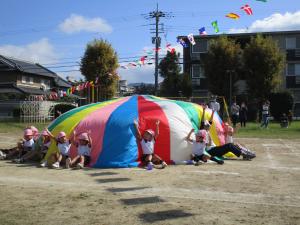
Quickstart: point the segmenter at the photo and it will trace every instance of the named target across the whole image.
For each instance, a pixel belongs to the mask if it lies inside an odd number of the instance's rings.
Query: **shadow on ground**
[[[126,192],[132,191],[141,190],[149,188],[150,187],[127,187],[123,188],[111,188],[105,189],[108,191],[113,193]]]
[[[117,182],[129,181],[132,179],[126,178],[106,178],[104,179],[97,179],[96,181],[100,183],[104,183]]]
[[[161,221],[171,220],[180,218],[193,216],[193,214],[185,212],[182,210],[165,210],[167,211],[150,212],[146,212],[139,215],[139,218],[145,222],[148,223],[153,223]]]
[[[156,196],[154,197],[146,197],[134,198],[124,199],[120,199],[120,201],[124,204],[128,205],[132,205],[149,204],[163,202],[164,202],[166,201]]]

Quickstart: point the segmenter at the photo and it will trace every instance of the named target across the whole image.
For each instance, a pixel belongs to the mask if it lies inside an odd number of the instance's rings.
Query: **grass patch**
[[[279,123],[271,122],[268,129],[262,129],[260,128],[260,124],[256,123],[247,123],[247,127],[245,128],[239,128],[235,136],[237,137],[258,138],[263,138],[276,139],[280,138],[285,139],[293,139],[300,138],[300,121],[294,121],[289,128],[281,128]],[[29,125],[25,123],[11,122],[0,122],[0,133],[16,133],[16,135],[18,135]],[[50,122],[46,124],[31,124],[36,127],[41,131],[47,126],[51,123]]]
[[[17,133],[17,134],[21,132],[28,126],[32,125],[39,129],[39,131],[43,130],[50,122],[45,124],[31,124],[16,122],[0,122],[0,133]]]
[[[268,129],[262,128],[260,128],[260,124],[256,123],[248,123],[246,128],[239,128],[235,136],[238,137],[256,138],[260,138],[279,139],[277,138],[286,139],[293,139],[300,138],[300,121],[295,121],[287,128],[281,128],[279,123],[273,122],[270,123]]]

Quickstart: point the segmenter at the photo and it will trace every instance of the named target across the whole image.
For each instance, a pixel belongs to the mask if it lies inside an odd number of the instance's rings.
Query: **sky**
[[[96,38],[102,38],[110,42],[118,54],[120,65],[126,65],[130,62],[137,60],[148,51],[154,48],[152,43],[150,30],[153,26],[154,20],[149,20],[144,17],[148,13],[155,10],[157,3],[160,10],[166,12],[169,17],[160,19],[164,26],[164,32],[161,36],[162,40],[162,49],[159,53],[161,59],[166,53],[166,43],[170,43],[177,51],[182,52],[182,47],[175,42],[178,35],[198,34],[198,28],[205,27],[208,34],[215,34],[210,22],[217,20],[221,33],[293,30],[300,30],[300,0],[268,0],[264,2],[256,0],[211,0],[207,1],[197,0],[182,1],[176,0],[93,0],[53,0],[49,1],[33,0],[13,0],[7,1],[1,0],[0,27],[0,54],[16,58],[32,61],[41,64],[65,78],[68,76],[77,80],[82,77],[79,70],[79,62],[84,53],[86,44]],[[126,79],[130,83],[142,82],[147,83],[154,83],[154,65],[144,65],[140,67],[119,68],[118,72],[122,79]],[[253,9],[253,15],[249,16],[240,8],[247,3]],[[229,19],[224,16],[230,12],[239,14],[241,19],[235,20]]]

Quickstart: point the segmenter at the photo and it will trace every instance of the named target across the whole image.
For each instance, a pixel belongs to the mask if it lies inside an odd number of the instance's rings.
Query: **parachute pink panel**
[[[151,128],[155,130],[155,121],[160,119],[160,133],[156,141],[155,148],[155,152],[167,162],[188,160],[193,147],[185,139],[191,129],[198,130],[203,111],[202,107],[196,104],[185,102],[160,98],[153,96],[144,95],[142,96],[133,96],[121,98],[105,102],[96,103],[80,107],[72,110],[62,115],[50,124],[48,128],[54,135],[63,130],[69,137],[75,128],[76,133],[85,132],[90,130],[93,142],[90,167],[99,167],[103,168],[112,167],[131,167],[138,166],[141,154],[141,145],[136,141],[133,120],[138,119],[141,131]],[[223,128],[221,118],[215,113],[211,130],[211,135],[214,141],[217,145],[224,144]],[[57,150],[55,144],[51,144],[49,153]],[[212,112],[208,109],[206,112],[205,119],[209,118]],[[71,149],[71,155],[76,154],[76,150],[73,146]]]

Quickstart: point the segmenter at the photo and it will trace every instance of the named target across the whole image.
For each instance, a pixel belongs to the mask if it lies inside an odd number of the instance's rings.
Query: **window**
[[[199,39],[195,40],[196,44],[194,45],[192,45],[192,53],[202,53],[207,52],[208,48],[208,40],[204,39]]]
[[[296,76],[300,76],[300,64],[294,64],[295,66],[295,74]]]
[[[199,86],[200,84],[200,79],[192,79],[192,85],[195,86]]]
[[[33,77],[29,77],[29,83],[31,84],[35,83],[32,81],[34,81]]]
[[[286,49],[296,49],[296,38],[294,37],[290,38],[286,38]]]
[[[41,86],[42,86],[46,89],[50,89],[50,80],[47,80],[41,79]]]
[[[193,65],[192,68],[192,78],[205,78],[202,67],[199,65]]]
[[[26,82],[27,77],[26,76],[22,76],[21,82],[23,83],[27,83]]]

